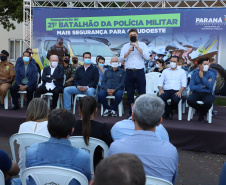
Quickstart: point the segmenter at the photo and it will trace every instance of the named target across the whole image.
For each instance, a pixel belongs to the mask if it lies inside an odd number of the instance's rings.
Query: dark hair
[[[136,155],[127,153],[122,153],[120,154],[116,154],[108,157],[104,159],[98,164],[96,168],[95,173],[94,185],[141,185],[145,185],[146,178],[144,168],[142,162]]]
[[[89,142],[89,141],[91,126],[90,121],[90,117],[94,112],[96,109],[97,104],[95,98],[91,96],[86,96],[82,98],[81,97],[79,101],[80,105],[80,109],[82,113],[82,133],[84,140],[86,144],[87,146]]]
[[[161,59],[157,59],[156,62],[158,62],[162,64],[163,67],[164,64],[164,60]]]
[[[128,33],[129,34],[132,32],[136,32],[138,35],[138,32],[136,28],[131,28]]]
[[[99,55],[97,55],[96,58],[98,57],[98,58],[103,56]]]
[[[179,57],[177,56],[171,56],[170,60],[172,58],[177,58],[177,62],[179,62]]]
[[[56,109],[52,111],[48,118],[48,130],[51,136],[51,137],[58,138],[65,138],[69,135],[71,135],[71,132],[75,122],[76,122],[76,119],[74,115],[69,110],[62,108],[60,109]]]
[[[24,50],[23,55],[26,53],[30,54],[29,55],[30,58],[31,56],[31,52],[27,51],[25,51]]]
[[[89,52],[84,52],[83,55],[83,59],[85,54],[89,54],[91,58],[91,53]]]
[[[57,40],[57,41],[62,40],[63,42],[63,38],[62,37],[58,37]]]
[[[100,60],[104,60],[105,62],[105,58],[101,56],[98,58],[98,63],[99,61]]]
[[[203,64],[204,61],[209,61],[209,58],[205,57],[206,58],[200,58],[198,61],[198,65]]]

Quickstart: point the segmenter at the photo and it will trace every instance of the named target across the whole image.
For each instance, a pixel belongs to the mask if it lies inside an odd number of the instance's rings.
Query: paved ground
[[[179,156],[179,171],[176,183],[176,185],[216,185],[218,184],[220,172],[223,164],[226,159],[226,155],[220,155],[208,153],[178,150]],[[11,157],[11,151],[9,145],[8,138],[2,137],[0,137],[0,148],[6,151]]]

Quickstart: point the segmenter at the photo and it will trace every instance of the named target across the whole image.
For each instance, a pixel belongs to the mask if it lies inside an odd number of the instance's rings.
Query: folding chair
[[[146,181],[145,185],[173,185],[173,184],[166,180],[159,178],[151,176],[146,175]]]

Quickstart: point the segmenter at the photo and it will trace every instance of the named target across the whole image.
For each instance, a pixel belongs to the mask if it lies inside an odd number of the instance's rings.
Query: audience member
[[[65,84],[64,86],[66,87],[71,86],[75,85],[74,84],[74,82],[73,82],[76,69],[72,64],[69,64],[70,60],[70,56],[69,54],[65,54],[63,58],[64,65],[63,63],[64,69],[64,74],[66,75]]]
[[[124,86],[125,82],[125,72],[123,69],[119,68],[119,61],[117,57],[112,57],[110,63],[112,68],[111,69],[106,71],[104,74],[102,82],[102,89],[98,94],[99,99],[101,103],[102,103],[105,110],[103,114],[103,116],[107,116],[111,114],[113,116],[117,116],[116,112],[119,104],[121,102],[123,95]],[[105,98],[108,96],[115,96],[114,102],[112,107],[111,108],[108,104],[108,100]]]
[[[51,110],[55,109],[57,105],[57,102],[59,97],[59,93],[63,92],[63,89],[64,71],[63,67],[58,65],[59,60],[57,55],[51,55],[49,61],[50,59],[50,66],[46,67],[43,69],[42,78],[42,82],[41,86],[36,89],[34,95],[34,97],[40,97],[42,93],[43,94],[48,92],[52,92],[53,93],[53,97],[52,101]]]
[[[91,64],[91,54],[90,52],[87,52],[83,53],[84,66],[79,67],[75,72],[74,83],[75,86],[67,87],[64,90],[64,108],[71,110],[71,95],[83,94],[87,95],[94,96],[96,91],[96,87],[98,83],[99,78],[99,74],[98,69]]]
[[[78,57],[74,55],[73,57],[72,55],[72,62],[76,72],[77,68],[81,66],[79,63],[78,58]]]
[[[111,133],[110,132],[108,128],[107,130],[106,124],[101,123],[93,120],[96,116],[97,112],[97,104],[95,99],[91,96],[86,96],[80,99],[79,113],[80,118],[81,116],[81,120],[76,121],[74,125],[74,130],[75,130],[73,134],[75,136],[83,136],[84,140],[87,145],[89,144],[89,137],[91,137],[99,139],[103,141],[109,146],[113,141],[111,137]],[[94,167],[97,165],[102,158],[102,148],[98,147],[94,153]]]
[[[96,66],[98,66],[98,61],[99,57],[103,57],[101,55],[97,55],[96,58]]]
[[[35,144],[29,147],[26,152],[26,167],[41,166],[56,166],[63,167],[75,170],[80,172],[86,176],[89,181],[91,180],[90,159],[88,152],[84,150],[73,147],[68,139],[73,133],[74,129],[73,126],[76,120],[73,114],[69,111],[65,109],[55,109],[50,113],[48,120],[48,128],[51,138],[46,142]],[[80,184],[75,180],[71,181],[70,185]],[[31,178],[29,184],[30,184],[32,180]]]
[[[97,65],[99,73],[99,78],[98,87],[101,87],[101,84],[103,77],[104,74],[107,69],[108,68],[104,68],[105,60],[105,58],[101,56],[98,58],[98,65]]]
[[[109,151],[109,155],[120,153],[132,153],[136,155],[140,158],[143,163],[146,175],[148,175],[164,179],[174,184],[176,180],[178,169],[178,154],[176,149],[171,143],[167,141],[161,140],[155,135],[156,126],[162,122],[162,116],[164,112],[164,107],[165,105],[161,98],[157,97],[153,95],[146,94],[140,96],[136,101],[133,107],[132,119],[135,124],[135,130],[133,135],[119,140],[114,141],[111,145]]]
[[[165,103],[165,113],[164,118],[172,120],[173,114],[172,110],[175,109],[177,109],[178,104],[182,96],[182,93],[185,88],[186,88],[187,84],[186,72],[184,70],[178,69],[177,68],[177,63],[179,62],[179,58],[176,56],[172,56],[170,60],[170,68],[167,69],[163,71],[158,83],[159,93],[160,98],[162,98]],[[167,102],[168,99],[172,99],[171,100],[170,106]]]
[[[198,65],[199,69],[194,71],[191,77],[190,84],[190,89],[193,93],[188,97],[187,101],[188,105],[194,108],[198,111],[199,115],[198,121],[203,122],[204,122],[204,116],[208,111],[211,107],[214,100],[213,90],[214,84],[216,79],[214,73],[208,70],[209,65],[208,67],[209,61],[205,58],[200,58],[198,62]],[[203,101],[204,104],[201,105],[196,102],[199,101]]]
[[[137,29],[131,28],[128,33],[129,35],[130,42],[125,44],[121,49],[120,60],[123,61],[125,60],[125,67],[126,71],[125,84],[127,92],[127,101],[129,108],[129,117],[132,114],[131,105],[134,101],[135,87],[136,86],[138,90],[138,94],[145,94],[146,82],[144,70],[145,64],[144,65],[145,60],[149,60],[149,55],[148,48],[146,44],[138,41],[138,33]]]
[[[145,185],[146,178],[142,162],[141,161],[136,155],[132,154],[117,154],[106,158],[101,161],[98,165],[96,169],[95,176],[95,180],[91,181],[90,185]]]
[[[4,109],[4,100],[6,96],[8,90],[11,86],[11,85],[15,78],[15,74],[14,65],[8,61],[9,55],[9,54],[6,50],[2,50],[1,53],[0,58],[1,56],[0,69],[0,94],[1,100],[0,105],[0,109]]]
[[[226,164],[225,162],[222,168],[220,176],[219,183],[218,185],[225,185],[226,183]]]
[[[32,100],[34,91],[35,91],[37,84],[38,72],[37,68],[35,64],[31,62],[31,53],[27,51],[26,50],[23,54],[23,63],[19,63],[16,68],[16,75],[15,80],[16,78],[16,84],[11,87],[10,90],[11,98],[12,96],[13,106],[9,109],[11,110],[15,110],[19,109],[18,100],[19,96],[18,91],[26,91],[27,93],[27,99],[26,106],[28,106],[29,102]]]
[[[11,177],[14,176],[18,175],[20,170],[19,166],[13,161],[10,158],[8,154],[4,151],[0,149],[0,170],[4,173],[5,179],[5,185],[11,185]]]
[[[161,59],[162,60],[158,59],[156,61],[156,67],[153,71],[153,72],[157,72],[162,73],[165,68],[164,65],[164,61]]]

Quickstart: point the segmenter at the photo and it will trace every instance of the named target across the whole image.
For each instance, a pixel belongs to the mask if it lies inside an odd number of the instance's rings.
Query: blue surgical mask
[[[91,64],[91,59],[84,59],[84,63],[87,64]]]
[[[23,57],[23,61],[27,63],[29,62],[30,58],[28,57]]]
[[[104,64],[99,63],[98,66],[101,67],[101,66],[104,67]]]

